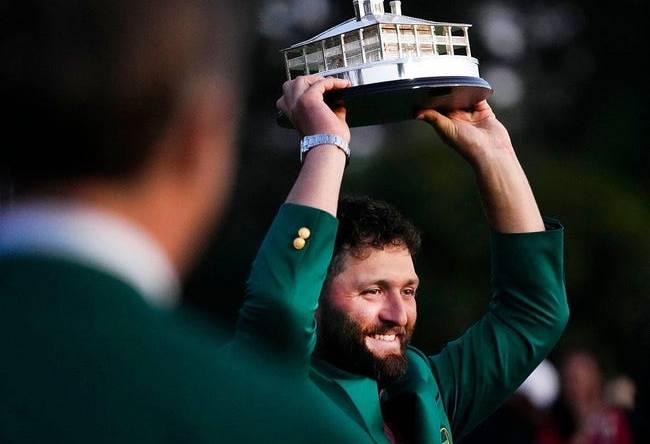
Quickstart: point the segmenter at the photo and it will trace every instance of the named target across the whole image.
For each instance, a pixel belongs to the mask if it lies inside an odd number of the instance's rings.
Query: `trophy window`
[[[285,52],[285,58],[287,70],[287,75],[289,79],[293,79],[298,76],[306,74],[306,68],[305,59],[302,48],[296,48],[298,49],[289,50]]]
[[[378,62],[382,60],[382,54],[380,41],[379,34],[379,26],[371,26],[373,27],[363,28],[363,41],[366,63]]]
[[[449,26],[435,26],[434,28],[435,50],[438,55],[453,55],[452,47],[451,42],[451,30]]]
[[[360,65],[364,63],[363,58],[361,42],[360,35],[357,31],[352,33],[344,34],[343,38],[344,40],[345,55],[347,64],[347,66],[356,66]]]
[[[454,55],[461,55],[466,56],[467,54],[467,47],[465,46],[460,46],[454,45],[453,47],[453,51]]]
[[[415,27],[416,33],[418,49],[420,56],[431,56],[435,55],[434,49],[432,27],[424,25],[419,25]]]
[[[397,29],[396,25],[381,24],[381,34],[383,45],[384,56],[384,60],[396,59],[400,58],[400,52],[399,48],[398,39]]]
[[[400,58],[413,58],[418,56],[416,45],[415,29],[413,25],[399,25],[398,42],[401,51]]]
[[[344,60],[344,56],[342,42],[340,37],[332,37],[324,40],[322,44],[323,46],[326,64],[326,69],[330,70],[346,67],[346,61]]]
[[[453,54],[456,55],[461,55],[470,56],[468,32],[468,27],[451,27],[451,35]]]
[[[308,74],[313,74],[325,71],[325,63],[323,55],[323,50],[319,42],[305,46],[305,55],[307,70]]]

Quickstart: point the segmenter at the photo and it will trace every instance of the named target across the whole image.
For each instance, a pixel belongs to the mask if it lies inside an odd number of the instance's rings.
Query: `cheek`
[[[367,307],[350,314],[353,320],[363,328],[374,327],[379,323],[379,319],[378,312]]]
[[[350,319],[363,329],[375,326],[379,323],[379,308],[364,300],[363,303],[352,303],[337,307],[338,309],[347,314]]]

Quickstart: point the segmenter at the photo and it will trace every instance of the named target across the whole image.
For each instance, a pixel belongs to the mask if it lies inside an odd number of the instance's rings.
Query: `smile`
[[[370,336],[374,339],[382,341],[389,342],[395,341],[396,337],[396,335],[372,335],[374,336]]]
[[[365,344],[368,350],[372,353],[379,356],[391,354],[401,354],[401,345],[400,336],[395,334],[376,334],[365,336]]]

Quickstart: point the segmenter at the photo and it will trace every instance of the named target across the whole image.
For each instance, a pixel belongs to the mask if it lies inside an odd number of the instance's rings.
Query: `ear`
[[[236,115],[229,90],[225,84],[218,84],[216,79],[196,79],[189,88],[188,87],[168,128],[165,139],[168,166],[180,180],[191,180],[197,178],[197,173],[203,169],[212,167],[215,161],[223,160],[223,163],[230,163],[233,149],[233,136],[236,124]]]

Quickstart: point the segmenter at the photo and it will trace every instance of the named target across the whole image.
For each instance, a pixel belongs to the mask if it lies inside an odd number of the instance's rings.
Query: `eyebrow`
[[[387,280],[383,279],[372,281],[366,283],[362,283],[362,286],[371,285],[373,284],[378,285],[384,287],[389,287],[391,286],[391,282]],[[413,279],[409,279],[405,282],[403,286],[415,285],[419,285],[419,281],[418,277]]]

